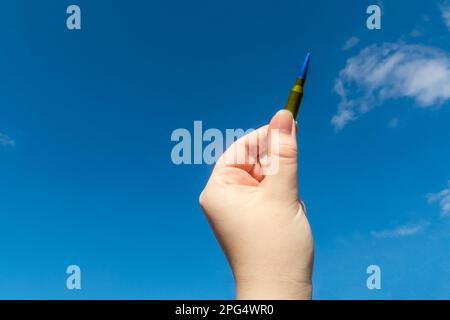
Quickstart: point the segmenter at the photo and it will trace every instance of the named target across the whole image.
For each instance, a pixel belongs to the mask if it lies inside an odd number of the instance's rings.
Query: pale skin
[[[290,112],[281,109],[272,119],[269,125],[264,126],[241,138],[228,148],[216,164],[209,180],[200,197],[200,204],[231,266],[235,280],[237,299],[311,299],[312,291],[312,274],[314,250],[312,233],[306,216],[305,207],[299,197],[296,125]],[[267,170],[269,164],[277,163],[275,170]],[[235,154],[246,155],[240,158]]]

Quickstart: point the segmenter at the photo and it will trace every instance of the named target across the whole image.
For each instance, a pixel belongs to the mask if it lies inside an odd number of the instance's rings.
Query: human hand
[[[312,294],[313,240],[312,235],[303,204],[298,196],[298,172],[296,126],[291,113],[282,109],[272,119],[270,124],[256,130],[241,138],[229,147],[218,161],[206,186],[199,197],[200,204],[231,266],[235,280],[238,299],[310,299]],[[251,150],[258,150],[257,154]]]

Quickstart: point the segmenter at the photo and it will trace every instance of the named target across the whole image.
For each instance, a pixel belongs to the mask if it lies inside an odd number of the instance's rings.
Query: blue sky
[[[198,205],[197,198],[213,167],[206,165],[174,165],[171,160],[171,132],[179,127],[192,130],[194,120],[202,120],[204,128],[254,128],[266,123],[277,109],[282,107],[306,51],[311,50],[312,59],[300,121],[300,186],[315,237],[314,297],[319,299],[450,298],[450,129],[450,15],[447,3],[436,1],[383,1],[382,30],[367,30],[365,10],[371,1],[143,1],[75,1],[82,9],[82,31],[68,31],[65,26],[67,1],[5,1],[0,16],[3,44],[0,57],[0,298],[122,298],[127,299],[234,298],[232,274]],[[72,263],[81,266],[82,291],[67,291],[65,268]],[[366,289],[366,269],[372,263],[382,267],[382,290]]]

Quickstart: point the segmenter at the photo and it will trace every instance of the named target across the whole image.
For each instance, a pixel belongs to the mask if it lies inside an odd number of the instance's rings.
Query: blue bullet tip
[[[309,51],[306,56],[301,70],[298,77],[305,79],[307,79],[306,78],[308,71],[310,61],[310,57],[311,55]]]

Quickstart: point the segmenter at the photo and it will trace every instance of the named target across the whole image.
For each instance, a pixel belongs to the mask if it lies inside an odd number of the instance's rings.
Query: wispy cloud
[[[431,193],[427,195],[428,201],[430,203],[439,203],[441,210],[441,216],[450,216],[450,180],[448,183],[448,187],[445,189],[437,193]]]
[[[8,136],[8,135],[0,133],[0,146],[15,146],[15,141]]]
[[[360,41],[361,40],[357,37],[350,37],[345,43],[342,48],[344,50],[348,50],[352,48],[357,45]]]
[[[441,15],[442,13],[442,18],[444,22],[450,31],[450,4],[447,0],[446,2],[440,5]]]
[[[423,221],[417,224],[408,224],[396,227],[397,228],[391,229],[387,229],[379,231],[372,231],[371,234],[373,237],[380,238],[395,238],[400,237],[411,236],[416,234],[428,226],[430,224],[426,221]]]
[[[412,37],[415,38],[419,37],[424,33],[417,27],[416,27],[408,34]]]
[[[394,128],[398,127],[399,121],[399,119],[395,117],[393,118],[389,121],[388,125],[390,128]]]
[[[428,29],[427,26],[430,21],[430,17],[427,15],[423,15],[419,21],[413,29],[409,34],[409,36],[413,38],[417,38],[422,36],[426,33]]]
[[[346,126],[348,122],[356,119],[361,115],[388,99],[406,97],[413,99],[418,106],[429,107],[439,105],[450,99],[450,54],[437,48],[423,45],[411,45],[401,42],[396,43],[385,43],[381,45],[374,45],[364,48],[355,56],[348,59],[345,67],[340,71],[333,90],[341,97],[337,112],[333,117],[331,121],[335,128],[339,130]]]

